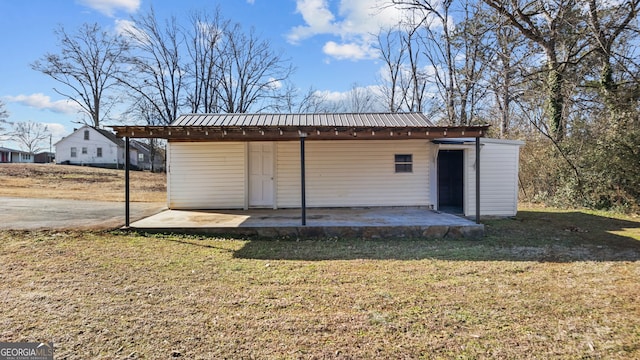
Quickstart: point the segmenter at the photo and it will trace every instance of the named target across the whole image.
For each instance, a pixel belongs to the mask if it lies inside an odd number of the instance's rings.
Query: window
[[[88,152],[86,147],[82,147],[82,154],[87,154]]]
[[[396,154],[395,157],[395,172],[398,173],[411,173],[412,171],[412,154]]]
[[[89,130],[85,130],[84,133],[84,140],[89,140]]]
[[[140,153],[138,155],[138,161],[140,162],[144,162],[144,158],[145,158],[144,154]]]
[[[71,147],[70,152],[70,156],[73,157],[77,157],[77,148],[75,147]]]
[[[30,154],[24,153],[26,154],[22,154],[23,160],[31,160],[31,154]]]
[[[97,157],[102,157],[102,149],[103,148],[99,147],[97,149]]]

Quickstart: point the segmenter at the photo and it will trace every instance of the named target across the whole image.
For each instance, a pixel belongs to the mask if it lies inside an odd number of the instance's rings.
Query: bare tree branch
[[[17,142],[23,150],[33,154],[40,152],[45,148],[42,145],[43,141],[50,138],[50,133],[46,125],[29,121],[27,122],[18,122],[14,124],[12,133],[11,134],[11,139]]]
[[[96,24],[83,24],[75,34],[69,34],[62,26],[57,29],[55,33],[58,37],[60,54],[46,53],[42,59],[35,61],[31,66],[34,70],[39,71],[53,78],[64,86],[64,90],[53,89],[59,94],[76,103],[91,120],[90,125],[99,126],[103,119],[108,117],[108,111],[116,99],[108,97],[108,91],[118,85],[117,79],[122,71],[120,65],[123,57],[128,48],[126,44],[119,36],[111,35],[104,31]]]

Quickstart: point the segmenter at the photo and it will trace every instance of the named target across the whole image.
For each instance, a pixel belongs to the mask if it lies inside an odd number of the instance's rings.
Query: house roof
[[[469,136],[473,137],[485,135],[489,125],[473,126],[435,126],[423,113],[337,113],[335,114],[189,114],[181,116],[168,126],[113,126],[117,136],[135,138],[162,138],[175,141],[289,141],[305,137],[311,140],[325,140],[368,139],[382,140],[391,139],[432,139],[436,138]]]
[[[23,153],[28,153],[21,150],[12,149],[4,147],[0,147],[0,151],[4,152],[8,152]]]
[[[81,127],[75,130],[70,134],[64,137],[55,143],[56,146],[67,139],[73,134],[80,131],[85,129],[90,128],[96,131],[107,139],[115,144],[119,147],[124,147],[125,143],[123,139],[112,132],[108,130],[88,125],[84,125]],[[140,149],[137,143],[131,143],[130,146],[136,150]]]
[[[308,113],[304,114],[190,114],[182,115],[170,125],[175,126],[197,126],[232,127],[286,127],[290,126],[305,127],[422,127],[435,126],[421,113]]]
[[[91,127],[109,140],[113,142],[120,147],[124,146],[124,141],[120,138],[116,136],[113,132],[95,127]]]

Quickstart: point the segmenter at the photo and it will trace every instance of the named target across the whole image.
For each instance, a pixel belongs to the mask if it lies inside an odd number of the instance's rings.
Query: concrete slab
[[[167,210],[160,213],[132,223],[130,228],[152,232],[175,232],[219,234],[281,238],[285,237],[296,238],[352,237],[370,239],[392,237],[423,238],[481,238],[484,233],[484,226],[454,215],[436,212],[428,209],[409,207],[392,208],[357,208],[307,209],[307,226],[301,226],[301,209],[253,209],[245,211],[239,210]]]

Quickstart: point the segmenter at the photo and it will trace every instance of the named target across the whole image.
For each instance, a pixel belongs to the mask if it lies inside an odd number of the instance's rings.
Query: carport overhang
[[[315,126],[169,126],[112,126],[118,137],[129,138],[159,138],[171,141],[287,141],[298,140],[304,134],[307,140],[388,140],[429,139],[471,137],[484,137],[490,125],[474,126],[442,126],[400,127],[386,126],[382,127],[360,126],[339,127],[329,126],[320,127]]]
[[[125,226],[130,227],[129,208],[129,138],[156,138],[165,139],[171,142],[212,142],[235,141],[247,142],[256,141],[300,141],[301,192],[301,218],[302,226],[306,226],[305,165],[305,141],[350,140],[397,140],[420,139],[431,140],[447,138],[475,138],[476,160],[476,223],[480,223],[480,138],[485,136],[490,125],[469,126],[321,126],[245,125],[235,126],[166,125],[168,126],[112,126],[118,137],[125,138],[125,203]]]

